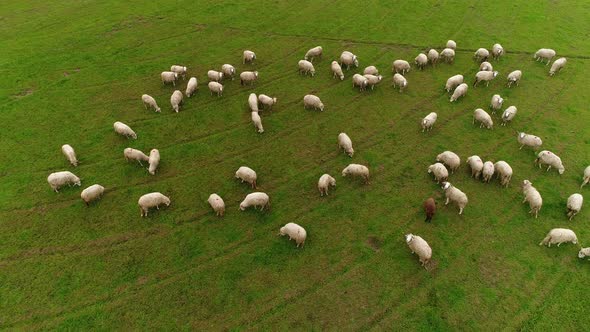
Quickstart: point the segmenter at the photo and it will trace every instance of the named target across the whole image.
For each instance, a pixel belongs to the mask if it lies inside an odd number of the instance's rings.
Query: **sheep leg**
[[[450,199],[448,196],[445,203],[445,205],[449,205],[448,204],[450,200]]]
[[[460,216],[461,215],[463,211],[463,210],[462,206],[459,211]]]
[[[524,146],[524,144],[520,146],[519,150],[523,150],[522,149]]]
[[[550,164],[546,171],[549,171],[551,169],[551,165]]]

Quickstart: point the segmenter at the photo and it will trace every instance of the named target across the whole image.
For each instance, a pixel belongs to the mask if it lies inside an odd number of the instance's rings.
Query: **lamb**
[[[127,125],[121,122],[118,121],[114,123],[114,129],[116,133],[124,136],[128,138],[130,137],[134,139],[137,139],[137,134]]]
[[[345,133],[340,133],[338,136],[338,143],[339,149],[343,149],[345,153],[349,155],[352,159],[354,152],[354,151],[350,137]]]
[[[363,76],[359,74],[354,74],[352,78],[353,88],[357,86],[359,87],[359,91],[363,91],[365,90],[367,85],[368,85],[368,79]]]
[[[456,48],[456,42],[452,40],[448,40],[446,46],[448,48],[455,50]]]
[[[568,209],[567,215],[570,221],[571,221],[576,214],[581,210],[583,202],[583,197],[580,193],[575,193],[570,196],[567,201],[567,211]]]
[[[471,169],[471,176],[475,178],[475,179],[479,179],[480,176],[484,167],[484,164],[480,157],[476,155],[475,155],[468,157],[467,161],[466,162]]]
[[[444,151],[444,152],[437,155],[436,160],[437,162],[441,162],[449,167],[452,173],[460,166],[460,159],[458,155],[451,151]]]
[[[223,72],[219,72],[214,70],[209,70],[207,73],[207,74],[209,81],[211,81],[220,82],[223,78]]]
[[[350,66],[353,65],[358,68],[359,64],[357,56],[350,52],[346,51],[345,51],[341,54],[340,59],[340,66],[345,65],[347,66],[347,70],[349,70]]]
[[[422,69],[426,66],[428,62],[428,58],[427,57],[424,53],[420,53],[415,59],[415,64],[421,69]]]
[[[183,95],[180,90],[175,90],[171,96],[170,101],[172,107],[174,111],[178,113],[179,111],[180,105],[182,104],[183,100]]]
[[[490,62],[485,61],[480,64],[480,71],[493,71],[493,67]]]
[[[555,57],[556,53],[553,49],[548,49],[542,48],[537,51],[534,55],[534,59],[537,61],[541,61],[542,62],[547,59],[547,64],[548,66],[553,57]]]
[[[316,46],[316,47],[309,49],[306,53],[304,57],[305,60],[310,60],[308,61],[313,62],[313,60],[315,57],[319,57],[321,59],[323,51],[323,48],[320,46]]]
[[[509,164],[504,161],[499,161],[494,164],[494,168],[498,178],[500,179],[500,184],[505,187],[507,187],[508,186],[512,176],[513,172],[513,171]]]
[[[309,94],[303,97],[304,108],[307,109],[309,106],[313,109],[319,109],[320,111],[324,111],[324,105],[321,101],[320,98],[314,95]]]
[[[440,56],[443,59],[448,63],[453,63],[454,61],[455,56],[455,52],[453,49],[449,48],[446,48],[441,51]]]
[[[560,157],[559,157],[553,153],[547,150],[544,150],[539,153],[537,159],[536,157],[535,163],[539,165],[539,169],[540,168],[544,165],[548,165],[547,171],[548,171],[552,168],[550,167],[555,167],[558,171],[560,175],[564,173],[565,169],[562,162]]]
[[[398,86],[399,86],[399,91],[400,93],[407,87],[408,83],[405,77],[400,74],[396,73],[393,77],[393,86],[394,88]]]
[[[498,71],[492,71],[494,72],[486,71],[479,71],[476,75],[475,77],[475,81],[473,85],[475,88],[480,81],[484,81],[486,82],[486,86],[489,86],[489,82],[495,78],[498,74]]]
[[[433,65],[435,65],[438,61],[439,57],[439,53],[434,49],[430,49],[427,54],[427,58],[429,62]]]
[[[522,71],[518,70],[516,70],[512,72],[507,76],[507,85],[509,88],[513,85],[515,82],[517,87],[519,84],[519,82],[522,76]]]
[[[424,239],[419,236],[411,234],[406,234],[405,236],[407,245],[412,250],[412,254],[416,253],[422,266],[426,269],[427,263],[428,265],[430,261],[432,256],[432,249]]]
[[[178,74],[174,72],[170,71],[165,71],[161,73],[161,79],[163,84],[170,83],[172,83],[174,87],[175,85],[176,80],[178,80]]]
[[[126,161],[133,160],[137,160],[140,165],[143,166],[142,162],[140,161],[145,161],[149,162],[149,157],[139,150],[131,148],[128,148],[124,149],[124,156],[126,160]]]
[[[254,125],[258,133],[263,133],[264,131],[264,130],[261,119],[257,111],[253,111],[252,113],[251,111],[251,118]]]
[[[240,83],[241,85],[245,85],[245,83],[249,83],[251,86],[258,78],[258,71],[253,71],[255,72],[249,71],[245,71],[240,74]]]
[[[490,161],[486,161],[483,165],[482,173],[483,177],[483,182],[489,183],[495,171],[494,164]]]
[[[542,207],[543,200],[540,194],[536,188],[532,186],[532,182],[528,180],[524,180],[522,187],[524,198],[523,203],[528,202],[530,209],[529,213],[535,215],[535,218],[537,218],[539,212]]]
[[[261,93],[258,97],[259,102],[264,106],[268,106],[270,111],[271,109],[272,111],[272,106],[277,103],[277,98],[275,97],[270,97],[266,95],[262,94]]]
[[[318,185],[318,189],[320,193],[320,196],[326,195],[327,197],[328,193],[329,186],[335,187],[336,186],[336,182],[334,178],[328,174],[324,174],[319,178]]]
[[[587,184],[590,183],[590,166],[587,166],[585,170],[584,169],[583,181],[580,187],[580,189]]]
[[[306,239],[306,234],[307,236],[305,229],[297,224],[293,223],[287,223],[286,225],[280,228],[279,235],[281,236],[288,235],[290,240],[294,239],[297,245],[297,249],[300,245],[303,247]]]
[[[550,230],[546,237],[538,245],[547,245],[549,248],[553,244],[557,244],[558,248],[562,243],[572,242],[573,245],[578,243],[577,237],[573,231],[569,229],[559,228],[555,228]]]
[[[583,248],[579,250],[578,257],[581,259],[590,256],[590,247],[586,247],[588,248]]]
[[[52,189],[56,192],[59,192],[60,187],[67,184],[69,186],[74,185],[81,186],[81,181],[79,177],[68,171],[62,171],[60,172],[51,173],[48,177],[47,180]]]
[[[424,201],[423,206],[425,211],[426,217],[425,222],[431,222],[432,219],[435,214],[436,210],[436,204],[435,199],[431,197]]]
[[[430,165],[428,168],[428,174],[433,173],[434,177],[437,182],[438,183],[446,181],[448,178],[448,171],[446,167],[441,163],[437,163]]]
[[[251,93],[248,98],[248,103],[249,107],[251,110],[251,112],[258,112],[258,98],[255,93]]]
[[[103,194],[105,189],[104,187],[98,184],[93,184],[95,185],[90,186],[82,191],[81,194],[81,198],[88,207],[89,203],[100,198]]]
[[[169,197],[164,195],[159,192],[153,192],[144,195],[139,198],[138,202],[139,208],[140,206],[141,217],[147,217],[149,209],[155,207],[159,210],[159,206],[163,204],[169,206],[171,202]]]
[[[549,72],[549,75],[552,76],[556,73],[560,71],[566,64],[567,63],[567,59],[564,57],[558,59],[553,63]]]
[[[344,75],[342,69],[340,65],[337,61],[332,61],[331,65],[331,69],[333,73],[333,78],[338,77],[339,77],[341,81],[344,79]]]
[[[302,73],[306,75],[309,74],[311,74],[312,78],[315,74],[315,69],[313,65],[310,61],[304,60],[300,60],[298,63],[298,70],[300,74]]]
[[[474,54],[474,58],[478,61],[485,61],[487,60],[489,56],[489,52],[487,49],[483,48],[479,48]]]
[[[499,60],[502,55],[504,54],[504,50],[502,46],[499,44],[497,43],[493,45],[492,50],[492,55],[495,60]]]
[[[453,102],[457,100],[461,97],[466,95],[468,89],[468,85],[465,83],[461,83],[454,91],[450,99],[450,102]]]
[[[213,82],[213,81],[208,83],[208,87],[210,91],[210,94],[213,95],[213,93],[216,93],[218,97],[222,96],[223,92],[223,85],[217,82]]]
[[[153,148],[150,152],[148,159],[149,166],[148,170],[151,175],[155,175],[155,173],[159,164],[160,160],[160,155],[159,150]]]
[[[66,144],[61,147],[62,152],[66,158],[67,158],[71,165],[75,166],[76,167],[78,163],[74,149],[68,144]]]
[[[517,138],[519,144],[521,145],[519,149],[520,150],[525,146],[533,148],[535,150],[540,147],[541,147],[542,143],[542,139],[534,135],[523,133],[525,132],[519,132]]]
[[[190,98],[194,93],[197,89],[198,85],[197,79],[195,77],[191,77],[188,82],[187,85],[186,91],[185,92],[186,96]]]
[[[246,49],[243,53],[243,64],[250,63],[251,63],[256,59],[256,55],[254,52],[247,50]]]
[[[369,66],[365,68],[363,72],[363,75],[371,75],[378,76],[379,74],[379,73],[378,69],[374,66]]]
[[[208,202],[216,214],[216,216],[218,216],[223,217],[223,216],[225,212],[225,204],[223,200],[218,194],[214,193],[209,196],[208,201]]]
[[[221,72],[227,77],[231,77],[232,80],[234,80],[234,76],[236,72],[234,66],[233,66],[229,64],[223,64],[221,68]]]
[[[510,106],[503,112],[502,117],[502,126],[506,126],[508,122],[512,121],[512,120],[515,116],[517,112],[517,108],[514,106]]]
[[[492,114],[495,114],[495,112],[501,109],[504,99],[499,95],[498,94],[494,94],[492,97],[490,104],[490,108],[492,109]]]
[[[175,73],[182,77],[184,80],[186,75],[187,69],[187,67],[183,66],[176,65],[172,65],[170,71]]]
[[[369,184],[369,170],[366,166],[358,164],[349,164],[348,166],[344,168],[342,172],[342,176],[345,177],[348,175],[356,176],[364,178],[365,184]]]
[[[445,87],[447,93],[456,88],[456,87],[464,82],[464,78],[463,75],[458,74],[451,77],[447,80]]]
[[[257,175],[255,171],[250,168],[246,166],[241,166],[236,172],[234,177],[240,179],[243,184],[244,181],[250,184],[253,189],[257,189],[256,188]]]
[[[260,192],[255,192],[247,195],[244,200],[240,204],[240,210],[244,211],[248,207],[254,206],[255,210],[260,205],[262,212],[265,208],[268,209],[270,208],[270,204],[269,197],[266,193]]]
[[[372,88],[370,89],[373,90],[375,85],[379,84],[380,83],[382,79],[382,75],[378,75],[366,74],[362,76],[367,79],[367,81],[368,85]]]
[[[395,60],[392,65],[392,71],[396,73],[400,73],[403,75],[410,71],[411,67],[409,63],[408,62],[404,60],[398,59],[399,60]]]
[[[145,94],[143,94],[141,98],[143,103],[146,110],[148,109],[148,105],[151,109],[152,107],[155,111],[156,112],[161,112],[161,109],[159,108],[155,99],[149,95]]]
[[[476,121],[480,122],[480,127],[481,129],[484,125],[488,129],[493,129],[493,122],[491,116],[481,108],[477,108],[474,112],[473,123],[474,125]]]
[[[468,202],[468,198],[467,195],[457,188],[453,186],[450,182],[442,182],[443,187],[442,188],[445,192],[446,199],[445,206],[451,201],[456,204],[459,208],[459,214],[461,215]]]
[[[437,113],[433,112],[432,112],[425,117],[424,117],[421,123],[422,127],[422,132],[432,130],[433,126],[435,123],[437,119]]]

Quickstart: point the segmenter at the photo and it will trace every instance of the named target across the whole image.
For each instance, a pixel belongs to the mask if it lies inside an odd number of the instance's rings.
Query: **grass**
[[[576,258],[576,245],[546,249],[537,245],[551,227],[574,228],[582,245],[590,243],[585,209],[570,223],[565,218],[565,200],[579,188],[583,169],[590,163],[588,98],[590,49],[588,4],[583,2],[420,2],[287,2],[161,1],[153,4],[133,1],[75,2],[10,1],[0,8],[0,62],[4,78],[0,83],[0,175],[0,326],[12,329],[30,329],[361,330],[409,329],[414,330],[576,330],[590,323],[582,307],[589,264]],[[471,180],[464,165],[450,180],[470,196],[463,217],[452,207],[443,207],[441,190],[425,171],[437,154],[450,148],[463,158],[476,153],[485,160],[506,160],[516,172],[508,189]],[[471,60],[473,50],[500,42],[509,53],[499,62],[491,62],[501,75],[487,87],[470,88],[466,97],[451,105],[442,88],[448,77],[461,72],[470,84],[478,66]],[[408,73],[408,92],[401,94],[390,87],[392,60],[411,58],[433,46],[440,50],[448,38],[458,41],[456,63]],[[356,70],[347,71],[344,83],[331,78],[329,63],[345,49],[358,55],[361,66],[376,65],[386,78],[374,91],[361,93],[351,88],[350,78]],[[174,88],[161,85],[158,74],[173,64],[183,64],[200,80],[200,91],[175,115],[167,102]],[[239,71],[257,69],[261,78],[254,87],[241,87],[238,81],[227,82],[223,98],[211,97],[205,87],[206,71],[225,63],[233,63]],[[53,193],[45,181],[48,173],[70,169],[82,178],[83,187],[99,182],[108,189],[103,199],[87,209],[79,198],[80,187]],[[494,92],[505,96],[506,104],[519,107],[514,123],[488,131],[471,124],[473,108],[487,106]],[[518,150],[515,129],[541,135],[545,147],[561,156],[567,171],[562,175],[536,169],[532,151]],[[251,189],[232,178],[241,164],[257,170],[260,189],[272,196],[271,212],[238,211],[238,204]],[[265,134],[255,133],[245,101],[251,92],[277,96],[280,102],[272,113],[262,112]],[[433,248],[436,268],[427,273],[405,246],[403,233],[421,234]],[[156,177],[122,157],[122,150],[128,146],[146,151],[158,147],[163,159]],[[517,184],[529,178],[544,196],[544,206],[537,221],[529,216]],[[548,67],[532,61],[532,52],[548,46],[569,59],[566,69],[549,79]],[[173,205],[141,219],[136,199],[153,190],[170,195]],[[315,78],[297,76],[296,65],[307,49],[322,44],[325,58],[317,62]],[[286,222],[295,222],[307,228],[308,238],[302,250],[275,234]],[[350,161],[370,166],[372,178],[368,187],[339,174]],[[320,175],[327,172],[337,178],[337,188],[326,198],[320,198],[315,186]],[[225,218],[216,218],[205,201],[212,191],[222,195],[228,208]],[[336,150],[336,136],[344,130],[352,138],[356,152],[353,160]],[[302,110],[301,97],[313,91],[327,105],[324,113]],[[431,195],[437,198],[439,210],[432,224],[423,223],[422,201]],[[137,131],[139,138],[134,142],[115,135],[111,125],[122,120]],[[67,142],[77,150],[81,165],[72,170],[59,149]],[[419,120],[433,110],[440,115],[432,133],[420,133]],[[139,97],[145,92],[157,98],[163,113],[145,112]],[[520,87],[506,89],[503,78],[515,68],[525,73]],[[252,48],[259,57],[254,65],[241,65],[241,51]]]

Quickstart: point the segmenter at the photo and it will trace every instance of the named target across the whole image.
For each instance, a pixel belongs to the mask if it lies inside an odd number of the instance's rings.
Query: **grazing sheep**
[[[60,172],[55,172],[50,174],[47,179],[48,183],[55,192],[59,192],[60,187],[67,184],[69,186],[74,185],[81,186],[81,181],[79,177],[68,171],[62,171]]]
[[[454,61],[455,56],[455,52],[453,49],[449,48],[446,48],[442,50],[440,54],[440,57],[445,60],[445,62],[449,63],[453,63]]]
[[[490,161],[486,161],[483,165],[482,174],[483,178],[483,182],[488,183],[491,179],[495,171],[494,164]]]
[[[422,266],[426,268],[426,265],[430,262],[432,255],[432,249],[424,239],[419,236],[411,234],[406,234],[405,236],[407,245],[412,250],[412,254],[416,253]]]
[[[493,45],[492,50],[492,55],[495,60],[499,60],[502,55],[504,54],[504,50],[502,46],[499,44],[497,43]]]
[[[468,198],[467,195],[457,188],[453,186],[450,182],[442,182],[443,187],[442,188],[445,192],[446,199],[445,206],[451,201],[456,204],[459,208],[459,214],[461,215],[468,202]]]
[[[354,74],[352,78],[353,88],[357,86],[359,87],[359,91],[363,91],[365,90],[367,85],[368,85],[368,79],[363,76],[359,74]]]
[[[452,40],[448,40],[446,44],[446,47],[454,50],[456,49],[456,42]]]
[[[337,61],[332,61],[331,65],[331,69],[333,73],[333,78],[338,77],[342,80],[344,79],[344,75],[342,69],[340,65]]]
[[[66,158],[67,158],[71,165],[75,166],[76,167],[78,163],[74,149],[68,144],[66,144],[61,147],[62,152]]]
[[[441,162],[449,167],[453,174],[455,170],[459,168],[460,164],[460,159],[458,155],[451,151],[444,151],[444,152],[437,155],[436,160],[437,162]]]
[[[555,57],[556,53],[553,49],[548,49],[542,48],[537,51],[534,55],[534,59],[537,61],[541,61],[542,62],[547,59],[547,64],[548,66],[553,57]]]
[[[214,70],[209,70],[207,73],[207,74],[209,81],[211,81],[220,82],[223,78],[223,72],[219,72]]]
[[[253,189],[257,189],[256,188],[257,175],[255,171],[250,168],[245,166],[241,166],[236,172],[234,177],[240,179],[242,183],[245,182],[249,183]]]
[[[148,105],[151,109],[152,107],[155,111],[156,112],[161,112],[161,109],[159,108],[155,99],[149,95],[145,94],[143,94],[141,98],[144,105],[145,109],[148,109]]]
[[[579,213],[582,207],[583,203],[583,197],[580,193],[575,193],[570,196],[567,201],[567,211],[568,209],[567,215],[570,221],[571,221],[576,214]]]
[[[394,88],[398,86],[399,86],[399,91],[400,93],[407,87],[408,83],[405,77],[400,74],[396,73],[393,77],[393,86]]]
[[[141,217],[147,217],[149,209],[155,207],[159,210],[159,206],[163,204],[169,206],[171,202],[169,198],[159,192],[154,192],[143,195],[139,198],[138,202],[139,208],[140,206]]]
[[[428,61],[428,57],[423,53],[420,53],[415,59],[415,64],[419,67],[417,68],[422,69],[427,65]]]
[[[489,52],[487,49],[483,48],[479,48],[474,54],[474,58],[478,61],[485,61],[487,60],[489,56]]]
[[[315,74],[315,69],[313,65],[310,61],[304,60],[300,60],[298,63],[298,69],[300,75],[302,73],[306,75],[308,74],[311,74],[312,78]]]
[[[399,59],[394,61],[392,67],[392,71],[396,73],[400,73],[400,71],[402,75],[404,75],[411,70],[411,66],[410,65],[407,61]]]
[[[438,183],[446,181],[448,178],[448,171],[446,167],[441,163],[437,163],[430,165],[428,168],[428,174],[433,173],[434,177],[437,182]]]
[[[353,65],[358,68],[359,64],[357,56],[350,52],[346,51],[343,51],[340,57],[340,66],[345,65],[347,66],[347,70],[349,70],[350,66]]]
[[[255,72],[249,71],[245,71],[240,74],[240,83],[241,85],[245,85],[245,83],[249,83],[251,86],[258,78],[258,71],[253,71]]]
[[[461,83],[460,85],[456,87],[450,99],[450,102],[453,102],[457,100],[461,97],[466,95],[468,89],[468,85],[465,83]]]
[[[513,173],[513,171],[510,165],[504,161],[499,161],[494,164],[494,168],[498,178],[500,179],[500,184],[505,187],[508,187],[510,181]]]
[[[539,212],[542,207],[543,200],[540,194],[536,188],[532,186],[532,182],[528,180],[524,180],[522,187],[524,198],[523,203],[528,202],[530,209],[529,213],[535,215],[535,218],[537,218]]]
[[[433,126],[435,123],[437,119],[437,113],[433,112],[432,112],[425,117],[424,117],[421,123],[422,127],[422,132],[432,130]]]
[[[345,153],[349,155],[352,159],[354,152],[354,151],[350,137],[345,133],[340,133],[338,136],[338,143],[339,149],[343,149]]]
[[[506,126],[508,122],[512,121],[512,120],[515,116],[517,112],[517,108],[514,106],[510,106],[503,112],[502,117],[502,126]]]
[[[170,101],[172,107],[174,111],[178,113],[179,111],[180,105],[182,104],[183,100],[183,95],[180,90],[175,90],[171,96]]]
[[[148,170],[151,175],[155,175],[157,169],[160,161],[160,155],[159,150],[153,148],[150,152],[148,159],[149,166]]]
[[[374,66],[369,66],[365,68],[363,72],[363,75],[371,75],[378,76],[379,74],[379,73],[378,69]]]
[[[522,71],[518,70],[516,70],[512,72],[507,76],[507,85],[509,88],[513,85],[515,82],[517,87],[519,84],[519,82],[522,76]]]
[[[246,49],[243,53],[243,64],[250,63],[251,63],[256,59],[256,55],[254,52],[247,50]]]
[[[375,85],[379,84],[380,83],[382,79],[382,75],[377,75],[377,76],[370,74],[366,74],[364,75],[363,75],[367,80],[368,85],[372,88],[370,89],[373,90]]]
[[[191,77],[188,82],[187,85],[186,91],[185,92],[186,96],[190,98],[194,93],[197,89],[198,85],[197,79],[195,77]]]
[[[105,189],[104,187],[98,184],[94,184],[94,185],[88,187],[81,192],[81,199],[85,202],[86,206],[89,206],[89,203],[100,198],[103,194]]]
[[[561,160],[558,156],[551,152],[547,150],[544,150],[539,153],[537,159],[536,157],[535,163],[539,165],[539,169],[540,168],[544,165],[548,165],[547,171],[548,171],[552,168],[550,167],[555,167],[558,171],[560,175],[564,173],[565,169]]]
[[[127,161],[132,160],[136,160],[142,167],[143,165],[141,161],[144,161],[149,162],[149,157],[141,151],[136,149],[130,148],[125,148],[124,151],[124,156],[126,160]]]
[[[255,93],[251,93],[248,98],[248,105],[252,112],[258,112],[258,98]]]
[[[270,209],[270,202],[269,197],[266,193],[260,192],[255,192],[247,195],[243,201],[240,204],[239,208],[243,211],[247,208],[253,206],[256,210],[259,205],[262,212],[265,208]]]
[[[479,82],[484,81],[486,82],[486,86],[489,86],[489,82],[495,78],[498,74],[498,71],[492,71],[494,72],[486,71],[480,71],[476,74],[475,79],[475,81],[473,85],[475,88]]]
[[[262,94],[261,93],[258,97],[259,102],[264,106],[268,106],[270,111],[271,109],[272,111],[272,106],[277,103],[277,98],[275,97],[270,97],[266,95]]]
[[[313,62],[313,60],[315,57],[319,57],[321,59],[323,51],[323,48],[320,46],[316,46],[316,47],[309,49],[306,53],[304,57],[305,60],[310,60],[308,61]]]
[[[549,248],[553,244],[557,244],[558,248],[562,243],[572,242],[573,245],[578,243],[577,237],[573,231],[569,229],[559,228],[555,228],[550,230],[546,237],[538,245],[547,245]]]
[[[362,177],[367,185],[369,182],[369,170],[366,166],[358,164],[349,164],[348,166],[344,168],[342,172],[342,176],[345,177],[348,175]]]
[[[471,170],[471,176],[475,178],[475,179],[479,179],[484,167],[484,164],[480,157],[476,155],[474,155],[467,158],[466,162]]]
[[[586,247],[588,248],[583,248],[579,250],[578,257],[581,259],[590,256],[590,247]]]
[[[434,49],[430,49],[427,54],[427,58],[429,62],[433,65],[435,65],[438,61],[439,57],[439,53]]]
[[[127,125],[121,122],[118,121],[114,123],[114,129],[116,133],[124,136],[128,138],[130,137],[134,139],[137,139],[137,134]]]
[[[216,216],[218,216],[223,217],[223,216],[225,212],[225,204],[223,200],[218,194],[214,193],[209,196],[208,201],[208,202],[216,214]]]
[[[236,72],[234,66],[233,66],[229,64],[223,64],[221,68],[221,72],[227,77],[231,77],[232,80],[234,80],[234,77]]]
[[[251,118],[254,125],[258,133],[263,133],[264,131],[264,130],[261,119],[257,111],[253,111],[252,113],[251,111]]]
[[[426,217],[425,222],[431,222],[432,219],[435,214],[436,210],[436,204],[435,199],[431,197],[424,201],[423,206],[425,211]]]
[[[163,84],[170,83],[172,83],[174,87],[175,85],[176,80],[178,80],[178,74],[174,72],[170,71],[165,71],[161,73],[161,79]]]
[[[587,184],[590,183],[590,166],[587,166],[584,171],[583,180],[582,185],[581,183],[580,189]]]
[[[558,59],[553,63],[549,72],[549,75],[552,76],[557,72],[558,72],[566,65],[567,61],[568,60],[564,57]]]
[[[208,83],[208,87],[210,91],[210,94],[213,95],[213,93],[216,93],[218,97],[222,96],[223,92],[223,85],[217,82],[213,82],[213,81]]]
[[[187,69],[187,67],[183,66],[176,65],[172,65],[170,71],[175,73],[182,77],[184,80],[186,75]]]
[[[474,125],[476,121],[480,122],[480,128],[481,128],[485,125],[487,129],[493,129],[493,122],[491,116],[481,108],[477,108],[474,112],[473,123]]]
[[[490,62],[485,61],[480,64],[480,71],[493,71],[493,67]]]
[[[289,236],[289,240],[295,240],[298,248],[301,244],[303,247],[306,239],[306,234],[307,236],[305,229],[297,224],[293,223],[287,223],[286,225],[280,228],[279,235],[282,236],[287,235]]]
[[[523,132],[519,132],[517,138],[519,144],[521,145],[519,149],[521,150],[524,146],[530,147],[534,150],[542,146],[542,139],[537,136],[529,134],[527,134]]]
[[[327,197],[328,193],[329,186],[335,187],[336,186],[336,182],[334,178],[328,174],[323,174],[320,178],[318,182],[318,189],[320,193],[320,196],[326,195]]]
[[[447,93],[454,89],[459,85],[463,83],[464,83],[464,79],[463,75],[458,74],[451,77],[447,80],[445,87]]]
[[[492,97],[490,105],[490,107],[492,110],[492,114],[495,114],[495,112],[501,109],[504,99],[499,95],[498,94],[494,94]]]
[[[309,94],[303,97],[304,108],[307,109],[309,106],[313,109],[319,109],[320,111],[324,111],[324,105],[321,101],[320,98],[314,95]]]

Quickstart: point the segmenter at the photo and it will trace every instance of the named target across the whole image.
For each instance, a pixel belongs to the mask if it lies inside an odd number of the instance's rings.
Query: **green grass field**
[[[150,3],[135,1],[9,1],[0,6],[0,122],[0,182],[0,327],[10,329],[189,330],[582,330],[590,324],[586,302],[590,262],[577,259],[578,246],[542,248],[538,244],[553,227],[573,228],[583,246],[590,246],[588,206],[570,223],[565,216],[566,198],[579,190],[583,170],[590,162],[589,100],[590,72],[590,3],[581,1],[457,1],[450,5],[439,1],[313,1],[159,1]],[[470,197],[462,217],[454,206],[444,207],[443,192],[426,171],[438,152],[454,150],[463,160],[474,153],[486,160],[506,160],[515,171],[508,189],[472,180],[465,164],[449,180]],[[490,47],[499,41],[509,53],[499,62],[491,62],[501,75],[488,86],[470,87],[467,96],[451,104],[443,88],[447,78],[461,72],[470,85],[479,66],[470,58],[475,48]],[[440,51],[449,38],[458,41],[456,62],[409,72],[407,93],[400,94],[391,87],[391,63],[396,59],[410,59],[433,46]],[[174,87],[162,85],[158,74],[174,64],[184,64],[199,81],[199,90],[176,115],[168,102]],[[231,62],[239,70],[259,70],[260,80],[252,87],[240,87],[239,80],[226,81],[223,98],[208,95],[205,71]],[[494,92],[505,96],[505,106],[516,105],[519,113],[509,126],[486,130],[472,124],[473,109],[487,107]],[[561,156],[566,168],[564,175],[535,168],[532,150],[518,150],[515,129],[542,136],[545,148]],[[235,170],[245,164],[258,171],[258,188],[271,196],[272,208],[270,212],[239,211],[238,204],[251,189],[233,178]],[[257,135],[250,119],[246,97],[253,92],[279,97],[273,113],[261,112],[265,132]],[[122,157],[125,148],[159,149],[163,159],[156,177]],[[424,237],[433,249],[433,270],[425,271],[406,246],[403,234],[411,232]],[[370,64],[379,67],[385,81],[373,91],[361,93],[351,87],[350,77]],[[532,53],[545,46],[568,58],[567,68],[550,79],[547,67],[532,60]],[[157,190],[171,197],[172,205],[141,219],[137,205],[139,196]],[[543,195],[544,205],[536,221],[521,202],[520,183],[529,178]],[[331,79],[330,62],[346,49],[359,56],[360,68],[346,72],[345,81]],[[66,188],[56,195],[45,181],[49,173],[68,169],[82,178],[82,187]],[[324,58],[314,63],[318,74],[313,78],[297,75],[297,63],[311,46],[323,45]],[[303,250],[276,234],[281,226],[294,221],[307,229],[308,237]],[[351,162],[369,165],[372,177],[370,186],[339,174]],[[96,182],[108,188],[103,199],[87,209],[79,198],[80,190]],[[320,198],[315,184],[322,173],[331,173],[338,182],[329,197]],[[214,191],[222,196],[228,209],[224,218],[216,218],[205,200]],[[431,195],[437,199],[439,211],[431,225],[423,222],[422,201]],[[353,160],[337,150],[337,134],[344,131],[352,138],[356,152]],[[301,98],[310,92],[321,97],[327,109],[322,113],[303,109]],[[113,133],[114,121],[127,122],[138,134],[138,140],[128,140]],[[59,148],[68,142],[75,148],[81,163],[77,168],[70,167]],[[432,133],[422,134],[419,121],[433,110],[440,115]],[[144,110],[140,97],[145,92],[157,98],[162,114]],[[524,72],[519,88],[506,89],[505,76],[517,68]],[[241,65],[242,50],[255,50],[258,60],[252,65]],[[580,191],[590,199],[590,186]]]

